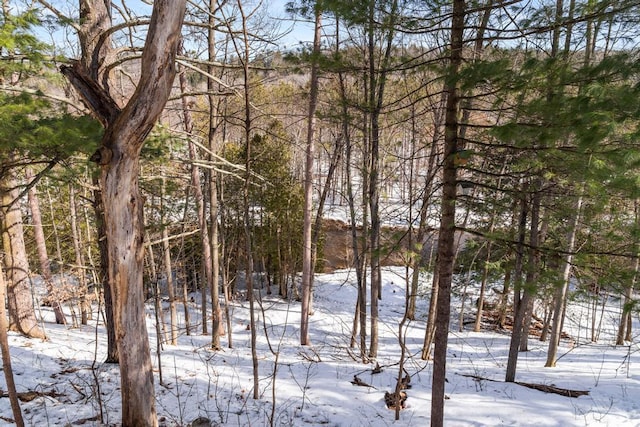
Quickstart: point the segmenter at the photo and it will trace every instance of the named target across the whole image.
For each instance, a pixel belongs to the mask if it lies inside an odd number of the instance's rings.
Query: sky
[[[301,43],[310,43],[313,39],[313,25],[298,18],[295,18],[285,12],[285,5],[290,0],[273,0],[275,1],[264,0],[261,5],[264,9],[267,17],[279,23],[280,29],[278,31],[284,33],[277,43],[283,49],[296,47]],[[75,36],[72,31],[66,31],[62,29],[44,25],[44,27],[36,30],[36,33],[40,39],[50,44],[54,44],[59,51],[64,45],[68,51],[70,46],[77,43]],[[77,7],[76,2],[71,2],[67,0],[53,0],[50,3],[65,15],[72,16],[77,15]],[[125,4],[136,14],[147,14],[151,11],[149,5],[143,1],[139,0],[127,0]],[[124,10],[121,6],[122,2],[113,2],[119,10]],[[74,56],[78,53],[74,53],[72,47],[70,56]],[[16,4],[15,11],[19,10]]]

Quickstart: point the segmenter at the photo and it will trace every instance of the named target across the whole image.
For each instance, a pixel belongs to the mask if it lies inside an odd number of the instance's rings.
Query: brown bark
[[[429,360],[431,357],[431,348],[433,343],[436,327],[436,313],[439,289],[438,287],[439,279],[437,268],[437,265],[432,278],[432,284],[429,302],[429,306],[427,322],[425,329],[425,337],[421,354],[421,360]]]
[[[220,338],[225,332],[222,320],[222,314],[219,299],[220,253],[218,219],[219,209],[217,179],[218,175],[216,171],[211,169],[209,179],[210,231],[211,272],[210,287],[212,306],[212,338],[211,345],[212,349],[221,349]],[[216,132],[219,121],[216,114],[214,91],[214,82],[212,78],[207,79],[209,115],[208,120],[209,126],[207,138],[209,143],[210,157],[213,162],[213,155],[218,150],[215,139]],[[208,47],[208,57],[210,64],[216,62],[215,29],[216,18],[212,12],[218,8],[216,0],[210,0],[210,6],[209,25],[207,37]],[[232,343],[231,332],[231,323],[229,311],[228,287],[225,283],[225,307],[227,318],[227,328],[229,332],[228,340],[230,348]],[[208,70],[209,75],[213,75],[214,69],[213,65],[209,65]]]
[[[94,175],[93,182],[95,188],[93,192],[93,207],[95,216],[99,255],[100,255],[99,276],[103,292],[105,308],[105,325],[107,333],[107,355],[104,363],[118,363],[119,360],[115,330],[115,325],[113,311],[113,302],[110,284],[108,274],[108,250],[104,212],[104,206],[97,176]]]
[[[0,347],[1,351],[3,372],[8,391],[12,413],[14,417],[14,421],[17,427],[24,427],[24,422],[16,391],[16,387],[13,375],[10,352],[10,348],[8,342],[6,311],[5,299],[6,297],[6,286],[2,266],[0,261]]]
[[[304,188],[303,254],[302,287],[300,345],[309,345],[309,319],[312,294],[313,274],[312,221],[313,189],[313,168],[315,148],[316,112],[318,97],[318,76],[319,66],[317,57],[320,53],[321,45],[321,29],[322,17],[320,7],[316,5],[313,49],[314,55],[311,71],[309,103],[307,129],[306,154]]]
[[[30,208],[35,241],[42,278],[45,284],[48,296],[48,301],[53,310],[57,324],[66,324],[66,318],[62,309],[62,305],[56,291],[53,287],[52,276],[49,257],[47,252],[46,243],[42,222],[42,217],[40,207],[39,199],[37,195],[36,186],[32,186],[29,190],[28,195],[29,208]],[[34,179],[31,169],[27,169],[26,175],[29,182]]]
[[[459,127],[458,119],[460,99],[456,79],[451,78],[446,86],[447,96],[445,119],[445,144],[442,192],[441,217],[438,241],[437,269],[438,273],[438,293],[436,314],[435,342],[432,388],[431,419],[431,427],[442,427],[444,420],[444,398],[446,378],[446,369],[447,349],[450,315],[450,305],[451,287],[455,249],[455,212],[457,176],[455,158],[458,147]],[[466,8],[464,0],[453,0],[451,32],[451,48],[449,60],[450,77],[456,75],[462,63],[463,34],[464,34]]]
[[[7,278],[7,297],[10,320],[9,328],[31,338],[46,338],[44,331],[38,324],[35,314],[31,292],[31,285],[29,275],[29,265],[25,246],[22,213],[17,199],[19,195],[14,169],[8,169],[0,180],[0,226],[5,256],[4,261]]]
[[[163,221],[162,228],[162,244],[164,260],[164,265],[166,280],[167,292],[169,300],[170,324],[170,341],[171,345],[177,345],[178,328],[177,321],[177,313],[175,289],[172,264],[168,231],[168,225],[164,220],[164,203],[161,202],[161,208]],[[162,200],[165,196],[165,189],[166,185],[164,175],[162,181]]]
[[[575,250],[578,225],[582,207],[583,197],[580,195],[577,200],[573,215],[570,219],[568,235],[567,236],[567,254],[564,259],[562,283],[556,291],[554,299],[552,332],[549,344],[545,367],[556,367],[558,346],[561,338],[561,327],[565,313],[564,309],[566,305],[567,296],[571,274],[573,256],[572,254]]]
[[[225,335],[225,329],[222,320],[222,312],[220,304],[219,284],[220,260],[219,253],[220,249],[219,240],[218,213],[218,207],[217,174],[213,171],[211,171],[209,198],[210,201],[211,235],[210,243],[211,247],[211,279],[210,286],[212,310],[212,334],[211,349],[221,349],[220,337]],[[225,307],[227,310],[227,326],[230,335],[231,331],[228,307],[229,307],[229,302],[227,293],[225,293]],[[210,147],[212,150],[214,145],[210,136]],[[229,335],[229,343],[232,339]]]
[[[505,379],[506,382],[514,382],[515,378],[518,358],[518,351],[521,345],[521,341],[528,338],[529,324],[526,320],[528,318],[527,313],[530,309],[538,275],[539,251],[538,247],[539,243],[539,223],[540,207],[542,195],[539,190],[540,180],[536,179],[535,184],[529,187],[533,192],[531,204],[531,218],[529,231],[530,235],[529,240],[528,261],[525,286],[518,304],[514,308],[514,319]],[[517,299],[518,295],[514,295],[514,299]],[[514,290],[519,294],[520,290]]]
[[[156,0],[154,5],[141,62],[141,76],[136,89],[126,106],[120,111],[105,85],[100,86],[95,73],[90,72],[78,63],[71,67],[63,67],[62,71],[69,79],[106,128],[101,148],[93,158],[103,167],[100,182],[105,209],[106,231],[109,259],[109,276],[114,306],[114,316],[120,363],[122,404],[122,425],[127,426],[157,426],[153,379],[144,303],[143,272],[144,249],[143,204],[138,182],[140,149],[163,109],[170,93],[175,75],[174,63],[187,0]],[[85,64],[88,57],[99,56],[100,46],[91,47],[92,40],[83,42]],[[98,16],[95,25],[111,20],[108,16]],[[100,1],[86,1],[84,5],[99,8]],[[101,66],[99,62],[91,65]]]
[[[199,167],[192,163],[191,168],[191,183],[193,188],[197,211],[198,222],[200,229],[200,236],[203,253],[201,259],[204,276],[204,283],[201,284],[201,290],[202,334],[207,336],[208,332],[207,299],[208,289],[213,288],[212,271],[212,262],[210,238],[206,218],[206,208]],[[190,135],[193,129],[193,122],[191,112],[189,108],[190,98],[184,94],[187,92],[187,81],[185,72],[181,72],[179,75],[180,90],[182,94],[181,98],[183,118],[183,127],[186,133]],[[188,146],[189,158],[191,162],[195,162],[197,157],[195,144],[189,139]],[[215,337],[218,334],[212,333],[212,342],[216,340]],[[219,348],[219,337],[217,345]]]
[[[434,108],[434,118],[433,133],[430,146],[426,174],[426,182],[422,194],[421,207],[419,213],[419,224],[415,239],[415,249],[418,254],[410,259],[410,264],[413,270],[411,280],[411,292],[409,300],[408,319],[415,320],[416,301],[417,299],[420,271],[427,263],[427,253],[432,250],[432,244],[427,245],[426,240],[429,228],[427,225],[427,215],[428,209],[431,203],[434,181],[436,174],[439,155],[438,154],[442,133],[443,115],[443,106],[446,101],[446,92],[443,91],[441,99]],[[431,301],[436,301],[432,297]]]
[[[81,325],[87,325],[89,317],[90,307],[88,307],[87,296],[87,287],[84,264],[84,258],[82,254],[80,238],[80,233],[77,221],[77,210],[75,198],[75,189],[70,185],[69,190],[70,220],[75,257],[75,273],[79,282],[79,287],[74,290],[74,296],[78,298],[80,303],[81,317]]]
[[[352,143],[349,133],[349,117],[346,102],[341,102],[342,108],[342,125],[343,135],[345,139],[345,170],[350,223],[351,239],[354,266],[356,271],[358,293],[354,316],[354,326],[352,332],[352,343],[355,344],[357,332],[359,328],[360,356],[363,363],[368,363],[366,337],[367,339],[366,322],[367,318],[366,305],[366,285],[367,281],[364,272],[364,268],[366,261],[365,245],[359,243],[355,201],[354,186],[352,180]],[[346,91],[345,80],[342,74],[339,74],[340,90],[340,94],[342,101],[346,100]],[[363,224],[366,224],[367,214],[365,209],[363,212]],[[366,187],[366,180],[363,186]]]
[[[246,157],[243,191],[243,228],[245,241],[246,259],[245,274],[250,314],[250,335],[253,375],[253,398],[257,400],[259,396],[259,364],[257,352],[257,337],[255,313],[255,302],[253,276],[252,219],[249,200],[249,189],[251,182],[252,146],[251,142],[252,126],[252,114],[250,78],[250,42],[247,25],[248,20],[240,0],[236,1],[242,20],[242,39],[244,46],[236,49],[242,59],[244,115],[244,133]]]
[[[109,250],[109,273],[114,304],[114,315],[116,335],[118,343],[123,407],[122,417],[123,425],[157,425],[155,414],[155,403],[149,346],[144,309],[143,275],[142,214],[142,204],[138,187],[138,158],[127,152],[116,164],[112,164],[108,171],[103,171],[102,184],[104,191],[103,196],[107,208],[106,219]],[[122,145],[124,141],[115,139],[116,145]]]
[[[625,340],[627,341],[631,341],[632,333],[632,321],[630,305],[633,301],[633,292],[640,268],[640,258],[636,256],[634,264],[634,273],[630,284],[625,288],[622,309],[619,326],[616,337],[616,345],[623,345]]]
[[[375,24],[375,2],[370,2],[369,17],[368,42],[369,76],[369,97],[367,101],[372,113],[368,115],[369,120],[370,142],[370,173],[368,177],[370,182],[368,189],[369,193],[368,202],[371,215],[370,243],[371,293],[370,309],[371,317],[370,321],[371,331],[369,356],[373,358],[377,357],[379,339],[378,334],[378,304],[381,297],[382,280],[381,273],[381,246],[380,231],[381,227],[380,208],[380,178],[381,170],[380,147],[380,116],[382,112],[384,96],[395,32],[394,26],[397,16],[398,2],[395,0],[391,2],[389,13],[390,18],[384,39],[383,57],[377,71],[375,66],[376,52],[374,28]]]

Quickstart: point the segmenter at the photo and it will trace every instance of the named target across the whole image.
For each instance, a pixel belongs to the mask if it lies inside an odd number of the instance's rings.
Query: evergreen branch
[[[52,169],[55,165],[59,163],[60,159],[56,157],[48,162],[46,166],[29,182],[27,184],[22,190],[16,198],[10,202],[6,208],[10,208],[14,204],[26,195],[30,189],[34,187],[46,173]]]
[[[633,252],[600,251],[586,250],[569,251],[552,247],[541,245],[533,245],[512,239],[497,236],[477,230],[465,227],[456,226],[456,230],[489,240],[489,241],[498,242],[508,245],[521,245],[523,248],[532,249],[539,252],[563,255],[570,255],[574,256],[580,254],[585,255],[608,256],[616,257],[620,258],[633,259],[637,258],[637,253]]]
[[[12,86],[0,85],[0,92],[24,93],[44,98],[63,103],[72,107],[79,112],[87,112],[82,108],[80,107],[69,98],[61,97],[52,94],[41,92],[43,91],[28,88]]]

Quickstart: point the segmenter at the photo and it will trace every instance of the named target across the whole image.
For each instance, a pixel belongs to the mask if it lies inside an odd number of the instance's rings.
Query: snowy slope
[[[359,350],[349,346],[356,296],[354,272],[344,271],[316,276],[314,311],[310,324],[312,347],[298,346],[299,303],[264,296],[258,310],[259,400],[253,400],[248,303],[235,302],[232,310],[234,348],[216,352],[209,351],[209,336],[181,334],[178,346],[165,345],[161,355],[163,384],[158,383],[157,354],[152,355],[156,373],[157,408],[161,425],[186,426],[199,417],[207,417],[216,425],[235,426],[428,426],[430,409],[431,364],[420,359],[425,323],[427,302],[424,297],[419,304],[420,318],[405,329],[408,356],[405,366],[413,385],[407,392],[407,405],[396,422],[395,411],[385,408],[384,392],[394,390],[399,361],[398,326],[404,310],[404,268],[384,269],[383,299],[380,303],[380,348],[377,360],[383,372],[372,374],[373,364],[358,363]],[[557,368],[544,368],[547,344],[531,337],[529,352],[520,354],[516,380],[590,392],[585,396],[570,398],[503,382],[510,336],[502,332],[457,332],[458,301],[454,299],[449,349],[447,397],[445,409],[446,426],[640,426],[640,348],[637,340],[626,346],[612,346],[620,302],[611,301],[605,310],[598,344],[587,339],[591,312],[587,304],[573,304],[565,329],[575,339],[562,341]],[[36,398],[22,404],[25,422],[33,426],[98,425],[117,425],[120,418],[119,367],[100,363],[105,358],[106,338],[102,323],[75,329],[53,324],[53,314],[41,307],[50,341],[34,341],[10,333],[13,368],[19,392],[38,391]],[[7,397],[0,399],[0,424],[7,425],[12,415]],[[149,306],[148,325],[153,350],[156,346],[154,316]],[[353,385],[354,376],[370,386]],[[0,388],[7,390],[2,376]],[[640,327],[636,316],[633,328]],[[194,309],[192,319],[199,318]]]

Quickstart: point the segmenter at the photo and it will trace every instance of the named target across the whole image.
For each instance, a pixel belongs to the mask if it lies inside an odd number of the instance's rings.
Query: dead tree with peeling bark
[[[103,54],[110,32],[111,23],[109,1],[81,1],[84,28],[101,29],[97,34],[89,31],[79,33],[84,60],[62,67],[62,72],[79,93],[85,103],[106,129],[99,150],[91,157],[101,168],[100,186],[104,205],[109,267],[108,273],[114,307],[114,317],[120,364],[123,426],[157,426],[152,369],[144,306],[143,271],[144,250],[143,201],[139,189],[139,168],[140,150],[162,111],[171,91],[176,72],[174,64],[187,0],[155,0],[141,60],[141,76],[135,91],[125,106],[120,107],[110,92],[108,82],[99,71],[109,65],[102,62],[109,55]]]

